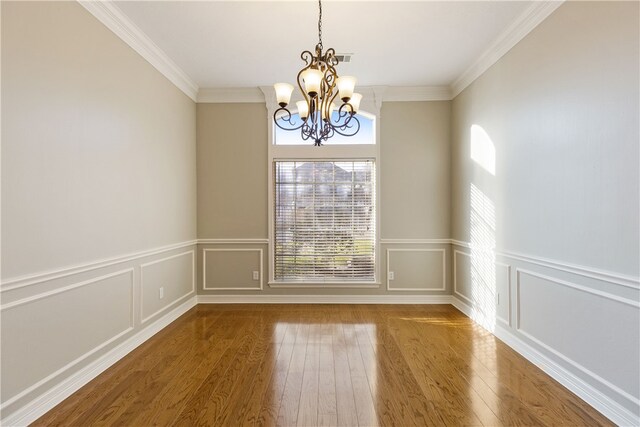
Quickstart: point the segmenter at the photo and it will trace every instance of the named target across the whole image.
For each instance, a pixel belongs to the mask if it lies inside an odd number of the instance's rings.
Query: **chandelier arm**
[[[293,131],[302,128],[306,122],[304,122],[299,126],[296,127],[294,122],[292,120],[292,114],[288,109],[284,107],[279,107],[274,113],[274,123],[280,128],[287,131]],[[289,124],[295,127],[287,127],[283,126],[279,123],[277,115],[282,111],[286,112],[287,114],[280,117],[281,121]]]
[[[323,61],[323,65],[324,64],[326,68],[324,71],[324,79],[329,87],[330,88],[327,88],[331,90],[335,88],[336,82],[338,76],[336,71],[334,67],[329,63],[325,61]]]
[[[325,141],[333,137],[335,132],[335,128],[332,126],[326,126],[324,130],[323,131],[323,140],[325,140]]]
[[[314,57],[313,53],[307,50],[306,50],[302,52],[300,56],[303,61],[305,61],[305,64],[309,66],[310,65],[312,65],[314,61]]]
[[[355,114],[353,112],[353,108],[350,103],[343,103],[338,110],[338,118],[335,123],[332,123],[334,126],[341,127],[347,126]]]
[[[317,104],[317,97],[313,99],[310,99],[309,104],[309,117],[311,120],[312,125],[315,126],[317,125],[317,113],[318,109]]]
[[[351,116],[356,115],[354,114],[352,105],[348,102],[346,102],[342,104],[338,110],[339,115],[340,117],[347,116]],[[348,107],[348,110],[345,110],[345,107]]]
[[[335,68],[325,62],[322,63],[326,66],[326,70],[324,71],[322,85],[322,112],[327,122],[331,122],[330,112],[331,108],[331,104],[335,99],[336,95],[335,95],[334,91],[336,84],[337,72],[336,74]]]
[[[304,141],[309,140],[312,135],[311,131],[311,127],[305,122],[302,127],[301,132],[301,136]]]
[[[307,104],[308,108],[308,114],[311,115],[311,102],[309,97],[304,89],[302,85],[302,80],[301,76],[303,72],[311,67],[311,65],[312,61],[310,61],[307,66],[300,70],[297,76],[297,83],[300,90]],[[304,61],[304,54],[307,53],[313,58],[313,55],[308,51],[304,51],[301,56]]]
[[[338,121],[334,122],[336,123],[332,122],[332,117],[328,115],[327,114],[328,121],[331,126],[335,126],[335,125],[339,124],[340,118],[341,118],[340,113],[341,108],[342,110],[342,105],[338,110],[339,115],[338,120]],[[328,103],[329,107],[331,105],[337,97],[338,96],[338,92],[336,91],[337,92],[332,92],[332,96]]]
[[[350,125],[346,124],[342,126],[337,127],[333,127],[333,130],[340,135],[347,137],[351,137],[355,135],[359,132],[360,128],[360,123],[356,116],[352,116],[349,122],[354,124]],[[351,132],[345,132],[346,129],[350,129],[354,128],[355,126],[355,130]]]
[[[324,57],[324,61],[332,67],[335,67],[339,62],[337,58],[335,56],[335,49],[331,48],[329,48],[325,53]]]

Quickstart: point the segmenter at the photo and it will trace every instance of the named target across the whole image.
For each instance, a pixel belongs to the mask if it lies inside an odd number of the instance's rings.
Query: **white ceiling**
[[[448,86],[463,74],[531,5],[533,1],[425,1],[421,2],[383,1],[324,1],[323,6],[323,43],[325,48],[332,47],[339,53],[354,53],[351,63],[339,64],[338,74],[357,76],[359,85],[414,86]],[[201,88],[256,87],[282,81],[294,82],[295,76],[303,64],[299,56],[302,50],[312,50],[317,42],[317,3],[312,1],[117,1],[116,6],[159,47]]]

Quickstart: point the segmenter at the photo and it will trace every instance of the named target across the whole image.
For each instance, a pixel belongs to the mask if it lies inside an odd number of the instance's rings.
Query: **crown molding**
[[[178,88],[193,100],[197,102],[198,85],[181,69],[138,27],[110,0],[93,1],[89,0],[78,0],[78,3],[146,60]]]
[[[264,103],[266,92],[263,93],[264,89],[256,87],[243,87],[241,88],[204,88],[199,90],[197,97],[197,103]]]
[[[486,71],[519,42],[525,37],[561,5],[563,4],[565,0],[557,1],[536,1],[519,16],[505,31],[501,33],[489,48],[481,54],[479,58],[463,73],[451,84],[451,98],[455,97]]]
[[[444,86],[388,86],[385,91],[383,98],[384,102],[393,102],[398,101],[402,102],[413,101],[444,101],[452,99],[450,87]]]
[[[83,7],[145,59],[177,87],[193,100],[200,103],[260,103],[265,102],[263,87],[225,88],[200,88],[189,76],[110,0],[77,0]],[[361,87],[360,90],[374,94],[377,106],[382,102],[436,101],[453,99],[488,69],[560,6],[566,0],[536,1],[515,20],[472,65],[449,86],[385,86]]]
[[[385,86],[362,86],[357,88],[365,97],[375,101],[376,105],[382,102],[409,101],[433,101],[448,100],[452,99],[451,95],[450,88],[445,86],[438,87],[428,86],[405,86],[401,87]],[[261,86],[259,87],[225,88],[203,88],[199,90],[197,97],[197,103],[263,103],[267,98],[271,98],[275,99],[272,86]]]

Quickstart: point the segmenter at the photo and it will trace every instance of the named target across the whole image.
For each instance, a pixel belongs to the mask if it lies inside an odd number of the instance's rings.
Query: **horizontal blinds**
[[[275,280],[344,281],[370,281],[374,279],[375,242],[375,176],[374,161],[274,161],[275,209]]]

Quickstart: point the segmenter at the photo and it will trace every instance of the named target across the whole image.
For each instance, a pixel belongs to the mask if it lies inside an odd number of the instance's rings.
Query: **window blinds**
[[[375,264],[375,163],[371,160],[352,161],[274,161],[275,229],[275,279],[285,281],[323,281],[332,282],[355,281],[374,281]]]

